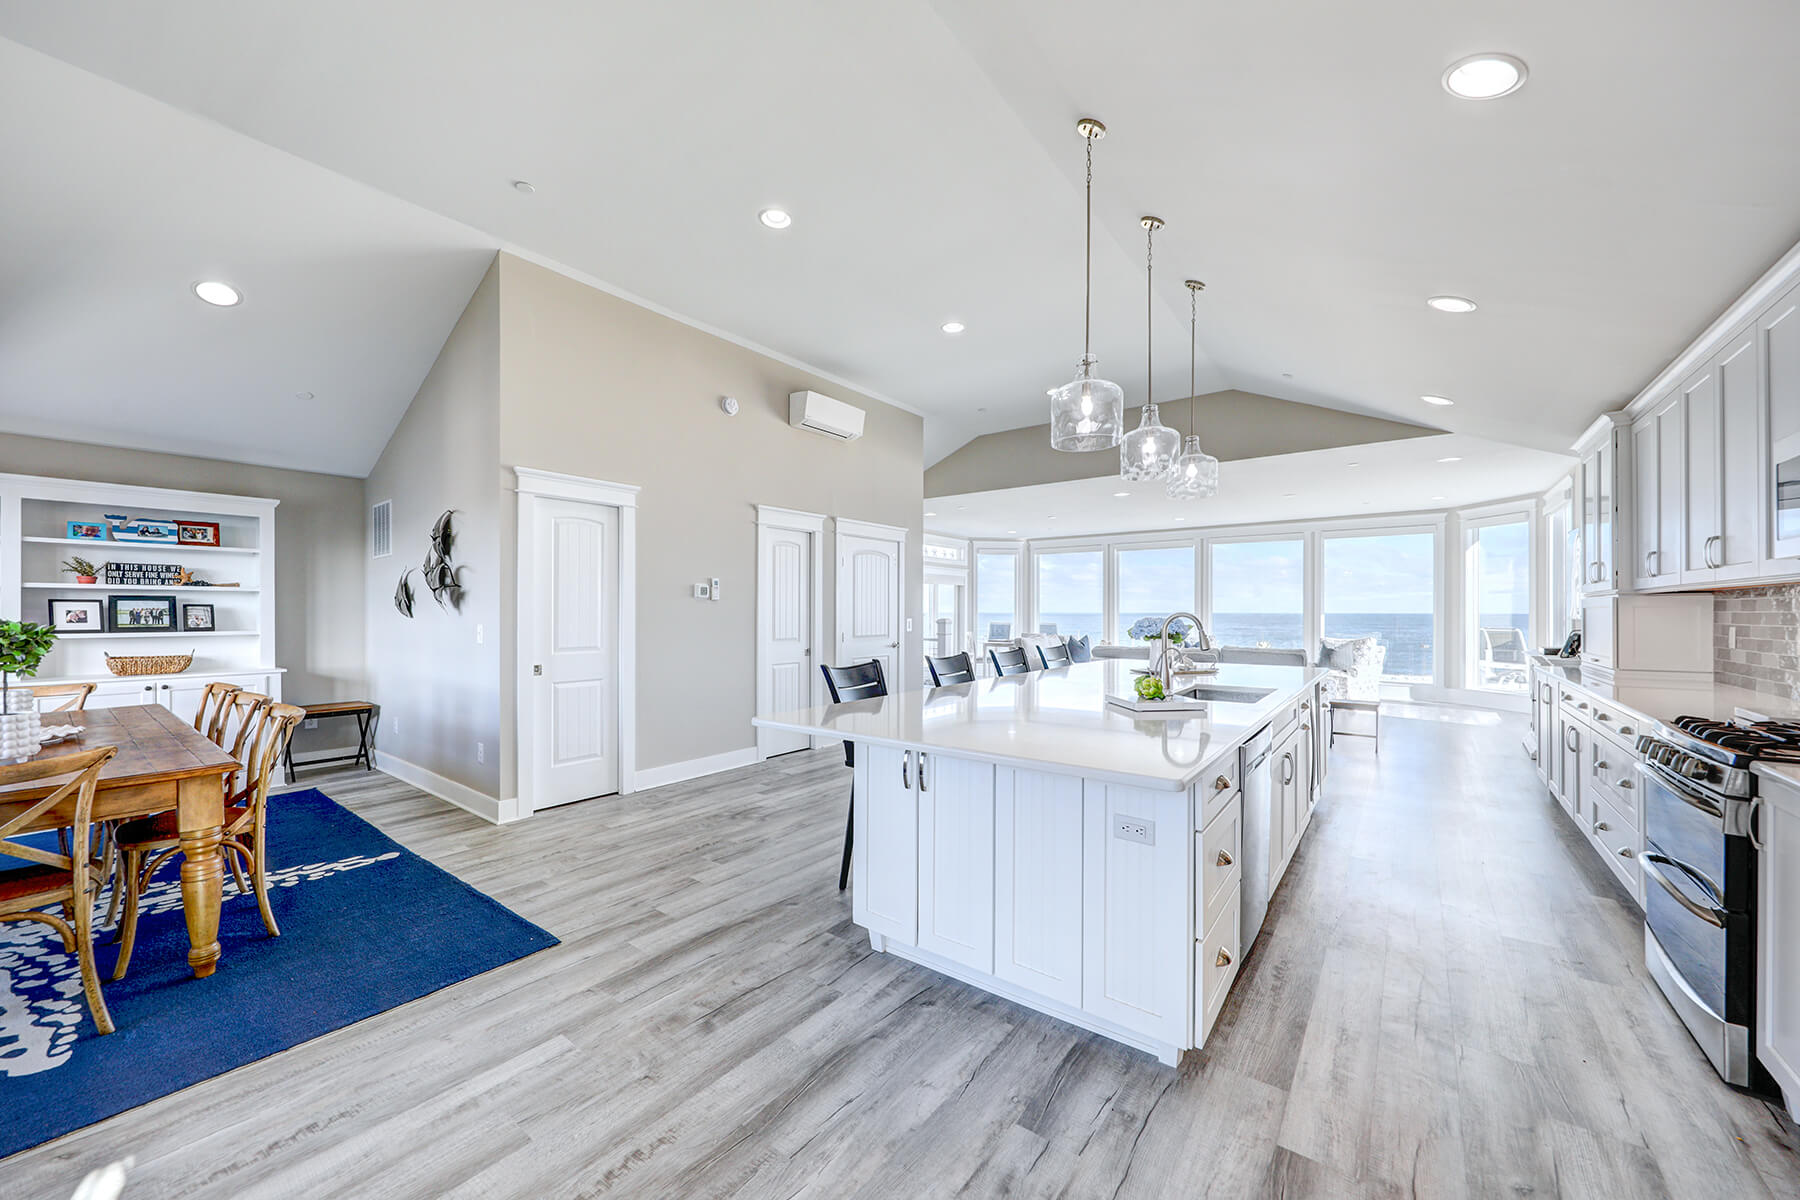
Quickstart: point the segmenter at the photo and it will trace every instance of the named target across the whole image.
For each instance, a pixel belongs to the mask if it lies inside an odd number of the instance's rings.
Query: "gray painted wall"
[[[910,531],[905,559],[904,613],[915,625],[903,638],[903,660],[916,675],[921,661],[922,419],[523,260],[500,255],[502,391],[500,454],[502,463],[639,485],[637,748],[640,769],[753,747],[756,563],[755,505],[766,504],[899,526]],[[787,393],[815,389],[866,409],[865,436],[842,444],[787,426]],[[720,577],[724,600],[693,600],[692,582]],[[825,662],[830,658],[834,586],[827,553]],[[501,526],[510,542],[517,505],[509,494]],[[717,403],[727,393],[741,401],[738,416],[726,417]],[[514,677],[509,635],[502,678],[509,694]],[[512,576],[510,549],[503,574]]]
[[[361,508],[392,500],[393,555],[369,561],[364,590],[368,673],[373,699],[382,706],[380,750],[495,799],[501,797],[500,657],[502,596],[512,585],[500,572],[498,457],[500,332],[498,275],[491,266],[360,491]],[[441,609],[415,572],[415,616],[409,620],[398,614],[391,600],[402,569],[422,563],[433,523],[445,509],[456,509],[453,561],[464,567],[465,599],[460,612]],[[477,761],[476,744],[483,746],[484,761]]]
[[[1192,428],[1201,433],[1203,449],[1223,462],[1432,435],[1442,430],[1333,410],[1234,389],[1160,404],[1161,421],[1184,435]],[[935,497],[1097,477],[1118,472],[1117,452],[1065,453],[1050,448],[1048,423],[978,437],[925,471],[925,496]],[[1136,428],[1139,409],[1127,406],[1126,428]]]
[[[277,585],[275,664],[287,668],[283,684],[284,699],[299,703],[360,697],[366,690],[363,607],[365,549],[362,481],[352,478],[0,433],[0,472],[279,499],[275,519],[275,569]],[[353,727],[337,722],[296,734],[296,753],[354,742]]]

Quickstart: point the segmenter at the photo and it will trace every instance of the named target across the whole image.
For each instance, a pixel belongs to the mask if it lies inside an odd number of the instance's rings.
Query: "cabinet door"
[[[1608,433],[1595,452],[1596,466],[1596,494],[1597,564],[1596,579],[1598,587],[1604,591],[1616,590],[1615,535],[1616,515],[1615,510],[1616,460],[1615,439],[1619,434],[1614,431]]]
[[[1800,1104],[1800,868],[1800,818],[1788,800],[1781,804],[1766,799],[1757,807],[1756,820],[1762,846],[1758,861],[1757,1056],[1783,1090],[1791,1108]]]
[[[1800,555],[1800,287],[1796,287],[1773,304],[1758,321],[1757,331],[1767,408],[1769,483],[1764,516],[1770,521],[1772,557],[1780,558]],[[1778,573],[1793,569],[1793,564],[1779,564]]]
[[[194,679],[160,685],[158,691],[158,702],[170,709],[184,722],[191,725],[197,716],[200,704],[210,679]]]
[[[1582,554],[1579,591],[1584,594],[1601,590],[1599,541],[1600,535],[1598,513],[1600,454],[1595,450],[1589,452],[1582,458],[1578,471],[1576,495],[1579,509]]]
[[[918,810],[913,751],[859,743],[855,749],[853,921],[875,934],[909,945],[916,945],[919,867]]]
[[[1718,539],[1720,518],[1719,507],[1719,390],[1716,363],[1710,363],[1682,385],[1681,429],[1684,441],[1682,466],[1685,479],[1680,493],[1682,534],[1680,577],[1683,583],[1710,583],[1713,573],[1713,549]]]
[[[915,783],[919,821],[919,947],[991,975],[994,966],[995,812],[994,766],[920,751],[915,757]]]
[[[1755,577],[1759,570],[1762,513],[1760,483],[1761,380],[1758,373],[1755,337],[1748,330],[1720,353],[1718,363],[1719,520],[1712,552],[1715,582]]]
[[[1082,891],[1075,883],[1082,878],[1083,838],[1083,784],[1079,778],[1002,768],[997,774],[995,796],[995,934],[993,975],[1074,1007],[1081,1005],[1083,932]]]
[[[1565,717],[1559,717],[1561,770],[1561,792],[1559,799],[1567,812],[1578,820],[1582,812],[1581,795],[1581,781],[1583,777],[1583,731],[1580,724]]]
[[[1088,781],[1084,786],[1083,929],[1083,1011],[1172,1046],[1184,1044],[1193,1033],[1188,1008],[1193,940],[1190,865],[1192,849],[1188,792],[1131,788]],[[1147,842],[1120,830],[1120,825],[1141,825],[1147,818],[1151,823]]]
[[[1632,425],[1631,438],[1633,467],[1632,578],[1634,587],[1641,589],[1653,587],[1656,581],[1656,559],[1660,551],[1659,490],[1658,474],[1660,465],[1658,438],[1660,423],[1652,411],[1643,415]]]
[[[86,706],[92,708],[104,708],[151,704],[157,703],[155,684],[122,682],[99,685],[86,701]]]

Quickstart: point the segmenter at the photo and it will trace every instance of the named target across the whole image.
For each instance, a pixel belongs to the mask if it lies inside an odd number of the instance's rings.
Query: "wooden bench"
[[[303,706],[306,721],[325,718],[354,716],[357,721],[359,733],[358,749],[352,754],[302,760],[298,765],[309,767],[345,763],[360,763],[368,770],[372,770],[372,738],[377,710],[373,703],[365,700],[343,700]],[[292,753],[291,739],[286,750],[286,776],[289,783],[294,783],[296,765]]]

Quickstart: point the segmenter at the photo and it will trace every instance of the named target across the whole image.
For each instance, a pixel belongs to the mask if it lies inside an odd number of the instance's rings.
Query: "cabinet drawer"
[[[1215,1021],[1238,971],[1240,954],[1239,919],[1240,906],[1239,893],[1233,888],[1227,905],[1196,946],[1195,1015],[1195,1045],[1203,1045]]]
[[[1610,739],[1596,737],[1590,740],[1590,753],[1584,785],[1587,789],[1616,807],[1632,830],[1638,828],[1637,801],[1638,782],[1634,764],[1636,756],[1628,756]]]
[[[1591,820],[1589,835],[1600,855],[1641,907],[1643,901],[1642,878],[1637,856],[1642,848],[1641,836],[1635,826],[1635,820],[1628,821],[1609,797],[1600,794],[1590,806]]]
[[[1199,861],[1195,922],[1196,930],[1206,930],[1215,922],[1229,900],[1237,895],[1241,876],[1240,861],[1242,845],[1241,822],[1242,800],[1235,800],[1220,812],[1197,837]]]
[[[1197,820],[1196,833],[1204,830],[1223,809],[1236,798],[1240,778],[1241,760],[1239,751],[1233,751],[1210,766],[1195,786],[1199,797],[1196,813]]]

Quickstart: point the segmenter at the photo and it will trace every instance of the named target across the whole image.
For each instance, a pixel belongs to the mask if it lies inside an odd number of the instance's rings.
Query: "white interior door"
[[[890,691],[902,689],[898,667],[901,642],[901,545],[897,540],[839,532],[837,538],[837,641],[835,665],[846,665],[879,659]]]
[[[536,503],[534,522],[534,580],[540,647],[534,659],[535,721],[530,733],[534,767],[534,810],[618,791],[619,786],[618,723],[618,636],[619,564],[618,511],[608,506],[545,497]]]
[[[760,530],[758,611],[759,645],[758,711],[764,713],[788,712],[812,705],[815,674],[813,638],[814,619],[813,532],[766,526]],[[810,738],[806,735],[777,730],[758,729],[759,751],[765,757],[809,748]]]

